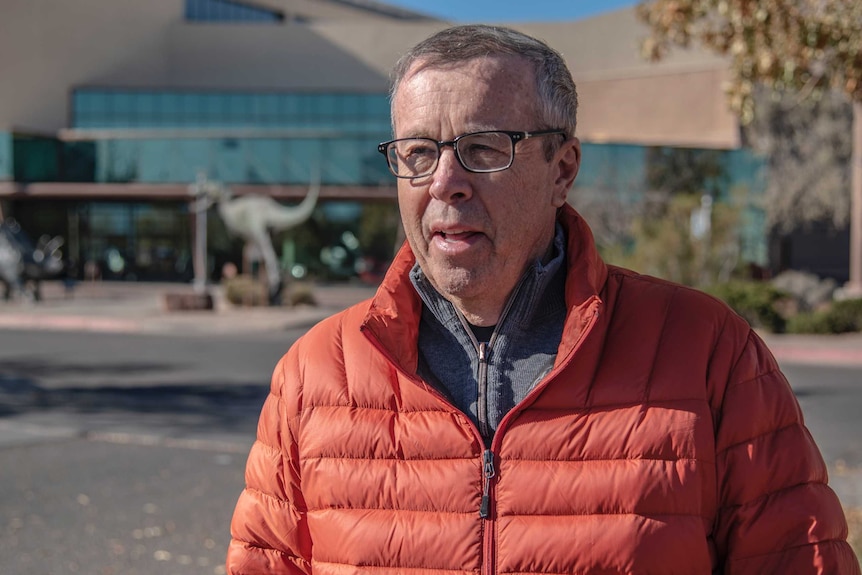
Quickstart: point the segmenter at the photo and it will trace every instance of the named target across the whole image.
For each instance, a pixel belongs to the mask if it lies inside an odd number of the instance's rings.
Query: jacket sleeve
[[[801,574],[860,575],[859,564],[846,540],[848,535],[846,520],[837,496],[827,485],[827,469],[820,453],[804,423],[800,408],[791,388],[772,355],[757,335],[746,326],[726,326],[722,339],[737,342],[728,346],[719,343],[716,355],[724,355],[730,368],[716,419],[716,460],[719,495],[719,506],[715,531],[716,550],[726,575]]]
[[[305,507],[301,492],[297,445],[295,439],[292,418],[300,396],[298,392],[300,373],[297,363],[297,355],[295,346],[275,367],[270,392],[261,410],[256,439],[249,454],[245,475],[246,486],[239,498],[231,524],[231,541],[228,549],[226,566],[228,575],[291,575],[309,572],[311,545],[305,518]]]

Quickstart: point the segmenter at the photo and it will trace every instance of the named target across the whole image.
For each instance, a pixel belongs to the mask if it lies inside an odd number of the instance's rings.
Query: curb
[[[816,335],[768,334],[760,333],[761,338],[778,361],[783,364],[852,367],[862,366],[862,334],[856,333],[837,335]]]
[[[308,328],[329,316],[371,296],[375,288],[371,286],[354,286],[346,285],[318,286],[320,298],[318,306],[238,308],[225,306],[223,294],[213,287],[218,304],[213,310],[168,311],[164,308],[162,294],[179,291],[174,284],[153,285],[145,284],[101,283],[81,285],[74,298],[68,298],[59,282],[47,282],[44,302],[0,304],[0,329],[143,334],[183,334],[274,333],[291,329]],[[862,367],[862,334],[824,335],[806,335],[758,333],[781,365],[813,365],[847,367]]]

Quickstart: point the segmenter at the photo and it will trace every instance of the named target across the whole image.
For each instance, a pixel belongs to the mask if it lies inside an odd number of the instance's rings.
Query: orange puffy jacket
[[[568,238],[567,319],[554,370],[501,422],[488,453],[474,424],[417,375],[417,330],[422,305],[407,276],[415,261],[407,245],[398,255],[375,297],[320,323],[294,345],[276,367],[246,471],[246,485],[235,510],[226,570],[232,575],[305,573],[341,575],[354,574],[574,573],[581,574],[859,574],[859,565],[846,542],[847,529],[840,503],[828,486],[825,465],[805,426],[795,397],[769,351],[744,322],[718,301],[693,290],[605,265],[596,253],[588,227],[572,209],[560,211]]]

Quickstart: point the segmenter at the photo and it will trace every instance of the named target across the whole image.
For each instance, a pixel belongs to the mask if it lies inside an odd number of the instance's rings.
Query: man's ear
[[[581,159],[581,149],[579,139],[574,137],[565,141],[556,152],[552,161],[557,170],[553,193],[553,205],[558,208],[564,205],[567,199],[569,192],[578,173]]]

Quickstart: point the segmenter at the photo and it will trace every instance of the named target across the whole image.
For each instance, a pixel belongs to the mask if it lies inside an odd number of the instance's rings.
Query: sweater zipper
[[[479,342],[473,333],[468,321],[456,307],[455,312],[472,343],[477,353],[478,359],[477,388],[477,420],[482,438],[488,438],[492,436],[492,432],[489,421],[488,404],[488,377],[489,355],[497,339],[500,328],[515,302],[516,297],[527,276],[523,276],[515,287],[499,317],[495,328],[488,342]]]
[[[585,340],[592,331],[599,315],[599,309],[596,307],[584,328],[581,336],[566,356],[565,360],[545,376],[542,381],[547,382],[551,381],[561,371],[567,366],[571,358],[580,348]],[[506,414],[497,429],[498,434],[505,428],[507,423],[514,417],[523,410],[523,406],[529,404],[535,396],[543,391],[548,384],[543,385],[536,385],[527,395],[522,401]]]
[[[478,357],[477,390],[477,420],[481,436],[484,438],[491,436],[491,431],[488,419],[488,384],[487,380],[488,370],[488,356],[491,350],[497,334],[497,327],[494,331],[489,342],[479,342],[473,333],[466,319],[456,308],[456,313],[473,345]]]
[[[488,368],[487,356],[491,343],[479,342],[477,346],[478,358],[478,379],[477,418],[482,436],[487,438],[492,434],[488,420],[488,384],[487,380]]]

